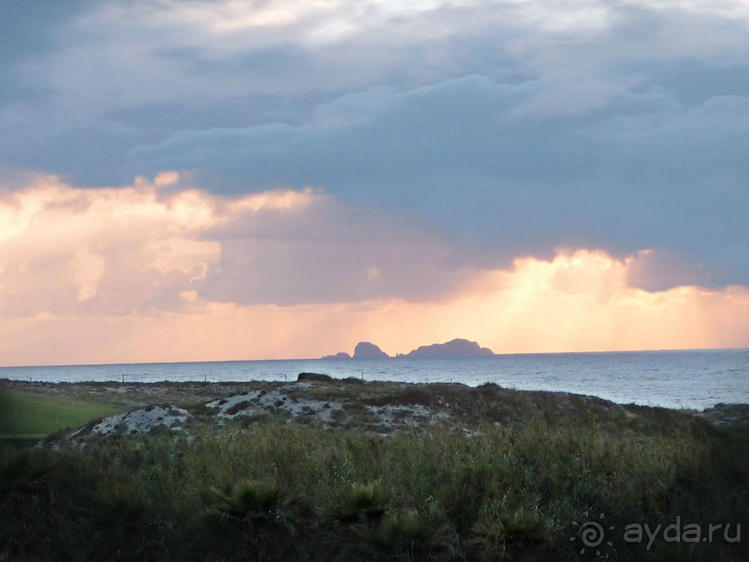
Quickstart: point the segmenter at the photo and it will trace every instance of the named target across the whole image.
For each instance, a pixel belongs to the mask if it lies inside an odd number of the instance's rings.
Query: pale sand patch
[[[183,426],[191,416],[187,410],[173,406],[151,406],[104,418],[93,426],[87,425],[69,434],[70,438],[83,437],[87,435],[93,435],[106,436],[119,431],[130,433],[146,433],[157,428],[163,428],[173,431],[181,431]]]
[[[343,423],[358,415],[347,408],[347,403],[336,401],[302,397],[298,391],[312,387],[311,383],[298,382],[285,385],[272,390],[255,390],[208,402],[205,407],[217,410],[216,415],[219,419],[230,419],[240,417],[251,417],[268,413],[285,416],[292,421],[303,420],[313,420],[327,426]],[[451,419],[448,413],[421,405],[405,405],[363,406],[360,411],[364,418],[357,421],[386,428],[390,430],[412,426],[421,426],[437,421],[443,421]]]
[[[217,410],[216,417],[223,418],[250,417],[266,413],[285,414],[294,419],[302,417],[308,417],[313,418],[325,424],[333,423],[332,412],[336,410],[341,410],[342,404],[338,402],[312,399],[294,395],[301,389],[309,388],[311,384],[296,382],[269,391],[263,390],[252,391],[209,402],[205,406]]]

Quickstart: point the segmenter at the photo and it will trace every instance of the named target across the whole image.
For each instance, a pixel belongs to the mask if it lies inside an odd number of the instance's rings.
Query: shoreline
[[[115,387],[118,394],[149,395],[156,396],[161,391],[171,389],[183,399],[189,388],[199,397],[218,397],[224,389],[230,391],[256,385],[281,385],[293,383],[297,375],[289,375],[282,379],[220,380],[159,380],[147,381],[107,380],[63,381],[49,381],[0,377],[0,387],[15,388],[24,391],[38,393],[53,393],[65,396],[75,396],[79,394],[104,395],[112,393]],[[488,380],[484,382],[473,384],[452,378],[446,381],[438,380],[412,381],[369,379],[352,376],[345,377],[333,376],[331,382],[338,382],[354,379],[367,383],[386,385],[390,384],[419,386],[440,385],[456,385],[468,388],[476,388],[486,385],[495,385],[505,390],[524,393],[541,393],[589,397],[623,406],[657,408],[685,412],[698,413],[728,406],[749,405],[749,398],[746,402],[719,400],[703,407],[670,405],[633,401],[621,401],[586,392],[538,388],[521,388],[499,384]],[[135,389],[151,389],[151,392],[130,392]],[[147,405],[138,401],[136,405]]]

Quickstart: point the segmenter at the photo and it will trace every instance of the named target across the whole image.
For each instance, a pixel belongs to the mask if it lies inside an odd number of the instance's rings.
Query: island
[[[456,338],[447,342],[421,346],[405,354],[398,354],[396,358],[452,358],[489,357],[495,355],[491,349],[481,346],[476,342],[460,338]],[[333,355],[324,355],[321,359],[327,360],[336,359],[372,359],[389,358],[388,354],[383,351],[376,345],[370,342],[363,341],[356,344],[353,356],[345,352],[340,352]]]
[[[389,355],[381,350],[378,346],[370,342],[363,341],[356,344],[354,351],[353,356],[345,352],[341,352],[331,355],[325,355],[320,358],[324,360],[369,359],[389,358]]]
[[[388,354],[384,352],[375,344],[368,342],[359,342],[355,348],[353,358],[356,359],[370,359],[389,358]]]
[[[351,355],[345,352],[340,352],[333,355],[324,355],[321,359],[327,360],[334,359],[338,360],[339,359],[348,359],[348,360],[352,359]]]
[[[397,357],[402,358],[454,358],[477,357],[486,357],[495,355],[492,350],[484,347],[480,347],[478,343],[464,339],[456,338],[445,343],[422,346],[406,354],[398,354]]]

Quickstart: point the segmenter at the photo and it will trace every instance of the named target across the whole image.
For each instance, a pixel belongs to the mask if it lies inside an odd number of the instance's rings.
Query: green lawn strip
[[[59,429],[78,426],[97,418],[115,414],[123,411],[111,405],[88,401],[63,398],[47,395],[20,392],[11,390],[1,390],[0,395],[0,438],[41,438]]]

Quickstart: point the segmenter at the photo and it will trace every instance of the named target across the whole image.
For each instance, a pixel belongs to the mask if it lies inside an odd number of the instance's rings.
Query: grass
[[[79,426],[94,419],[121,412],[121,410],[111,405],[34,393],[28,393],[11,390],[0,390],[0,439],[16,441],[41,438],[60,429]]]
[[[220,430],[206,428],[191,436],[163,435],[118,435],[80,448],[65,445],[60,451],[29,451],[7,456],[0,464],[0,512],[8,514],[0,528],[0,544],[10,559],[45,559],[53,553],[60,559],[351,560],[575,560],[580,546],[572,543],[572,525],[606,513],[606,524],[621,529],[629,522],[669,523],[679,516],[683,521],[749,523],[749,444],[740,436],[720,433],[701,426],[658,433],[629,430],[616,432],[597,426],[557,427],[538,419],[517,427],[499,428],[488,423],[473,437],[441,428],[395,433],[385,438],[361,430],[333,431],[306,425],[278,423],[230,424]],[[652,551],[617,539],[605,555],[615,560],[673,559],[674,545],[657,541]],[[740,544],[693,544],[688,559],[749,560],[746,540]]]

